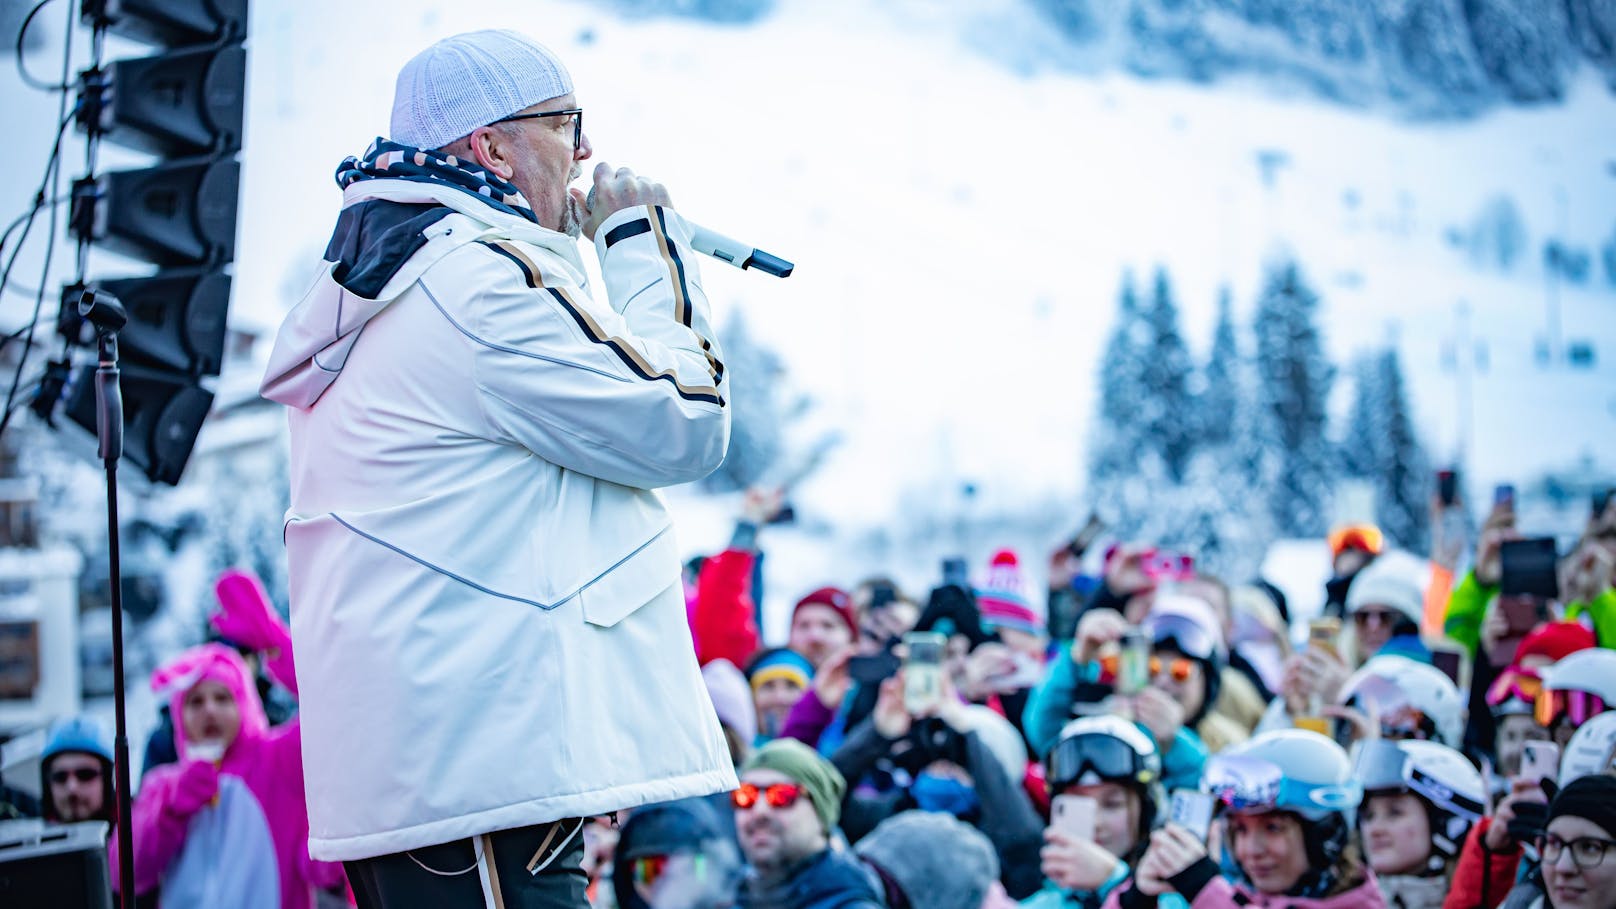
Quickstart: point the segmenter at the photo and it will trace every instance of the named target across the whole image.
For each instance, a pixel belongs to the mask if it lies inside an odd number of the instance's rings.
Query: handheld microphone
[[[686,219],[691,231],[691,245],[696,251],[728,263],[744,270],[751,268],[781,278],[790,276],[795,264],[753,246],[718,233]],[[589,211],[593,210],[596,198],[596,190],[592,186],[586,195],[585,206]]]

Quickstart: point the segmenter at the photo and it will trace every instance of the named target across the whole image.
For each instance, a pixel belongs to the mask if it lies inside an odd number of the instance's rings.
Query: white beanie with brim
[[[481,127],[540,103],[573,92],[571,77],[556,55],[538,42],[512,30],[485,30],[456,35],[437,42],[408,61],[398,75],[390,125],[390,140],[421,149],[439,149]]]

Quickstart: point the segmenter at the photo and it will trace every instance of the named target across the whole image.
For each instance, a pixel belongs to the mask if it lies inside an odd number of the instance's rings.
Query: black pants
[[[582,819],[569,819],[552,823],[502,831],[438,845],[345,863],[346,872],[360,909],[454,909],[480,907],[491,909],[584,909],[587,879],[581,867],[583,852]]]

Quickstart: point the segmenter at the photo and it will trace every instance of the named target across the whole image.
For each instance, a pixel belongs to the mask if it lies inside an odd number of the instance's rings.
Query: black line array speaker
[[[113,909],[107,853],[108,824],[99,821],[65,824],[48,824],[35,819],[0,821],[0,905],[10,909]]]

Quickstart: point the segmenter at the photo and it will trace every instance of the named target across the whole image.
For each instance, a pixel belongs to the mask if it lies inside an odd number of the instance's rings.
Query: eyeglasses
[[[573,122],[574,130],[573,143],[575,155],[581,148],[583,110],[578,108],[553,111],[511,115],[492,122],[497,123],[511,122],[530,119],[571,116],[575,118]]]
[[[1580,871],[1599,866],[1611,849],[1616,848],[1616,841],[1595,837],[1581,837],[1570,840],[1564,840],[1552,834],[1546,834],[1536,841],[1544,865],[1553,865],[1557,863],[1562,853],[1568,849],[1573,863]]]
[[[70,770],[63,769],[53,771],[50,775],[51,782],[58,785],[65,784],[71,778],[81,782],[90,782],[100,778],[102,774],[98,768],[81,767]]]
[[[749,810],[756,806],[761,796],[772,809],[786,809],[792,807],[805,792],[801,785],[793,783],[777,783],[762,787],[748,783],[744,783],[731,793],[732,804],[736,809]]]
[[[1176,682],[1183,683],[1190,679],[1195,669],[1195,661],[1186,657],[1176,657],[1165,660],[1154,656],[1149,659],[1149,668],[1152,676],[1160,676],[1165,672]],[[1101,657],[1099,662],[1106,678],[1117,678],[1120,668],[1120,654],[1109,654]]]

